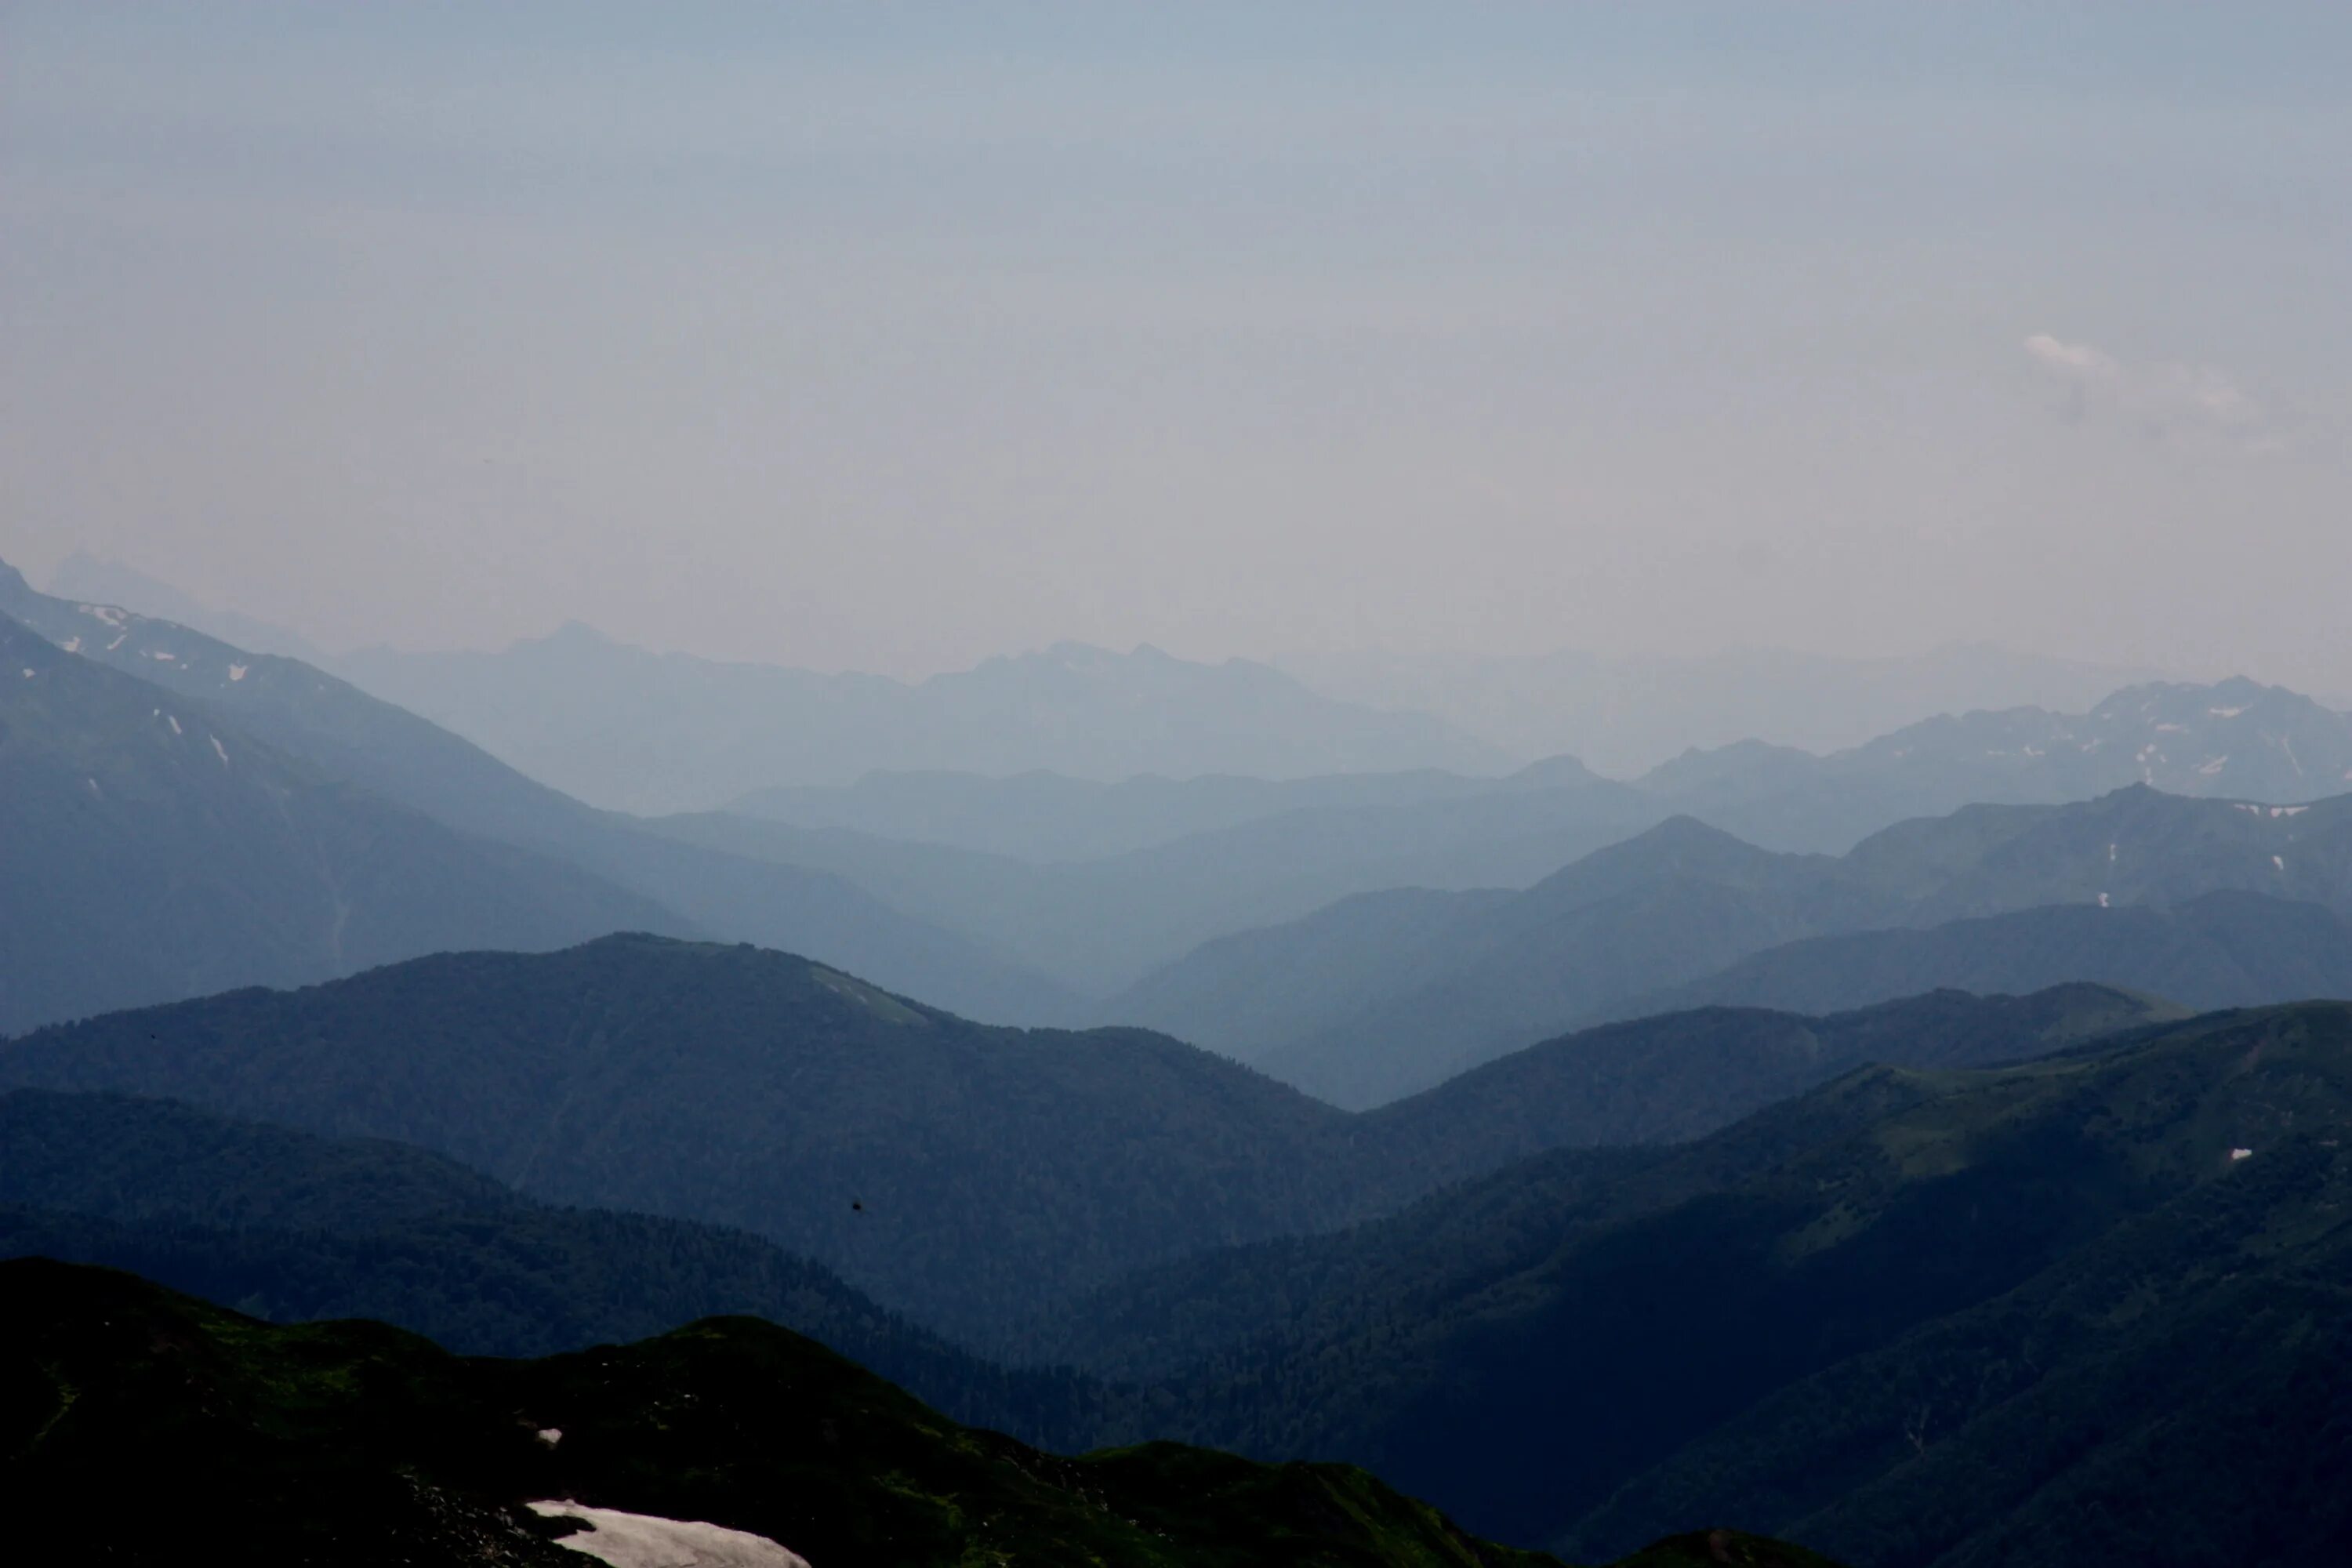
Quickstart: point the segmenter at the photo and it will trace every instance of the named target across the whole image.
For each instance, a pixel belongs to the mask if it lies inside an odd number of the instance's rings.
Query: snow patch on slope
[[[558,1544],[620,1568],[810,1568],[805,1559],[767,1538],[700,1521],[682,1521],[584,1506],[563,1500],[531,1501],[528,1506],[541,1517],[572,1517],[588,1521],[589,1530],[559,1539]]]

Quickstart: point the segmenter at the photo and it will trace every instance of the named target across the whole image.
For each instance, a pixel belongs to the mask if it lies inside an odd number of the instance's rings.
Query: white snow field
[[[591,1528],[560,1539],[559,1543],[618,1568],[811,1568],[806,1560],[767,1538],[705,1522],[676,1521],[585,1506],[565,1500],[541,1500],[528,1505],[541,1516],[572,1516],[588,1521]]]

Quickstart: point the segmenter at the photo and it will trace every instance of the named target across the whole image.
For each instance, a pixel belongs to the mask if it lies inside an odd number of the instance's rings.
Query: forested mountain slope
[[[822,1260],[897,1306],[921,1305],[929,1322],[958,1332],[1067,1288],[1201,1247],[1342,1221],[1361,1198],[1321,1154],[1344,1117],[1280,1084],[1174,1041],[1129,1030],[1081,1035],[988,1028],[892,995],[831,968],[763,950],[615,936],[541,960],[467,953],[418,961],[301,993],[246,992],[38,1033],[0,1047],[0,1080],[59,1088],[133,1089],[330,1134],[387,1137],[433,1149],[548,1201],[630,1208],[746,1227]]]
[[[1696,1135],[1872,1056],[1926,1062],[2017,1058],[2147,1016],[2138,1000],[2085,990],[2023,999],[1930,998],[1869,1018],[1817,1021],[1737,1012],[1664,1019],[1552,1043],[1372,1117],[1347,1116],[1234,1063],[1142,1031],[1025,1032],[980,1026],[790,954],[619,936],[552,955],[460,954],[419,961],[299,993],[247,992],[48,1029],[0,1047],[0,1083],[156,1094],[327,1134],[391,1138],[437,1151],[543,1200],[633,1209],[742,1227],[817,1259],[898,1309],[991,1348],[1007,1326],[1136,1268],[1222,1245],[1332,1227],[1389,1211],[1423,1194],[1560,1143],[1621,1142]]]
[[[1560,1153],[1513,1167],[1351,1232],[1213,1254],[1127,1282],[1094,1310],[1154,1356],[1192,1339],[1198,1352],[1170,1387],[1165,1429],[1268,1455],[1315,1453],[1366,1463],[1483,1530],[1599,1551],[1692,1497],[1738,1499],[1751,1528],[1805,1524],[1826,1544],[1892,1568],[1937,1563],[2324,1561],[2345,1538],[2352,1461],[2336,1415],[2351,1394],[2341,1146],[2352,1133],[2352,1005],[2330,1002],[2206,1016],[2024,1067],[1970,1073],[1866,1068],[1690,1145],[1605,1154]],[[1231,1332],[1247,1310],[1260,1313],[1255,1337]]]
[[[458,1354],[542,1355],[644,1337],[694,1318],[752,1314],[805,1334],[962,1420],[1060,1447],[1090,1445],[1113,1414],[1102,1389],[1081,1376],[1002,1369],[887,1311],[823,1268],[741,1231],[623,1212],[547,1207],[442,1156],[387,1141],[332,1139],[144,1098],[19,1089],[0,1093],[0,1257],[42,1256],[118,1268],[278,1322],[367,1316],[425,1335]]]

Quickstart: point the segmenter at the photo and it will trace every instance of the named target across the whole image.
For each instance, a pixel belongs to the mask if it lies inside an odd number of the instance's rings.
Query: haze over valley
[[[0,7],[0,1504],[43,1560],[726,1568],[2298,1568],[2352,1558],[2352,644],[2346,641],[2352,21],[2330,7]]]

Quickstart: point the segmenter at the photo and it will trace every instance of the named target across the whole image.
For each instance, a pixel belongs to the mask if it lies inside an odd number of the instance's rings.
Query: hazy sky
[[[79,544],[333,645],[493,646],[575,616],[632,640],[718,655],[917,674],[1066,637],[1210,656],[1343,647],[1909,650],[1953,638],[2352,689],[2352,5],[753,5],[749,7],[121,5],[0,5],[0,553],[38,574]]]

